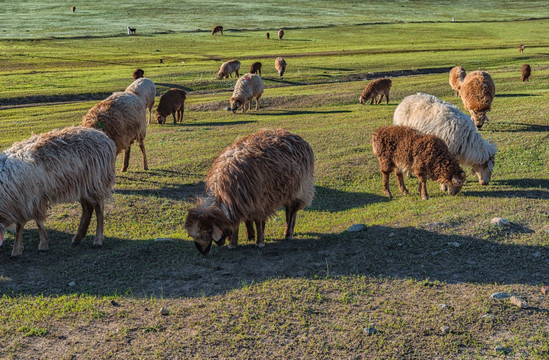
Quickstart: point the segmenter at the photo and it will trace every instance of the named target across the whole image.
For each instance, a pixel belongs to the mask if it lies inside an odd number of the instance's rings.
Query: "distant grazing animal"
[[[134,80],[134,81],[140,78],[143,78],[144,76],[144,72],[143,70],[138,68],[133,72],[132,76]]]
[[[449,75],[449,83],[451,87],[454,91],[454,96],[458,96],[459,95],[459,91],[466,75],[466,72],[464,68],[460,66],[455,66],[457,67],[452,68]]]
[[[283,29],[279,29],[278,32],[278,36],[279,40],[283,40],[282,39],[285,33]]]
[[[530,65],[526,64],[523,64],[522,67],[522,71],[521,80],[524,81],[529,81],[529,78],[531,74],[531,69]]]
[[[284,206],[286,214],[286,224],[285,239],[292,239],[298,211],[311,204],[314,194],[314,154],[312,149],[304,139],[297,135],[282,129],[276,130],[263,130],[238,140],[223,151],[214,162],[207,176],[206,183],[206,197],[198,197],[194,208],[189,209],[185,224],[186,231],[193,238],[198,251],[204,255],[209,254],[213,240],[218,245],[223,245],[227,237],[230,237],[229,249],[237,248],[239,224],[245,221],[249,240],[254,239],[252,222],[255,222],[257,230],[257,247],[264,247],[264,232],[266,220],[274,214],[277,209]]]
[[[471,114],[471,119],[476,125],[478,130],[481,129],[485,121],[488,121],[486,114],[491,108],[491,104],[495,96],[495,86],[493,81],[489,74],[483,71],[474,71],[468,74],[467,74],[461,86],[460,93],[464,106]]]
[[[223,63],[217,73],[216,76],[217,79],[222,79],[229,78],[233,72],[235,73],[237,78],[239,76],[239,72],[240,66],[241,65],[240,61],[234,59]]]
[[[90,128],[94,128],[103,131],[116,144],[116,155],[123,151],[125,152],[124,157],[122,171],[126,171],[128,167],[131,147],[134,141],[137,141],[143,156],[143,164],[144,170],[148,170],[148,166],[145,149],[144,142],[146,135],[146,109],[144,101],[135,94],[127,92],[116,92],[90,109],[86,115],[82,118],[82,126]]]
[[[231,110],[235,113],[238,108],[242,108],[242,112],[246,111],[246,106],[249,102],[249,108],[251,111],[252,101],[255,97],[256,101],[256,106],[255,110],[258,110],[258,101],[264,90],[264,85],[260,76],[256,74],[246,74],[239,78],[235,85],[233,93],[230,99]]]
[[[419,178],[419,192],[423,200],[428,199],[426,180],[429,178],[445,187],[450,195],[456,195],[461,189],[466,179],[465,172],[460,168],[457,159],[449,151],[443,140],[433,135],[424,134],[414,129],[403,126],[387,126],[377,129],[372,135],[372,146],[373,154],[378,157],[379,168],[383,176],[383,191],[388,197],[392,197],[389,187],[389,174],[394,171],[400,191],[405,194],[409,193],[405,186],[403,179],[403,173],[413,172]]]
[[[525,46],[522,44],[520,44],[519,47],[519,53],[522,54],[524,50]]]
[[[186,98],[186,92],[183,90],[175,88],[172,88],[165,93],[165,94],[161,96],[158,107],[156,111],[156,119],[159,124],[162,124],[166,122],[166,117],[171,113],[173,117],[174,121],[174,125],[178,122],[182,122],[184,111],[184,105]]]
[[[279,77],[282,77],[284,74],[285,73],[287,64],[285,60],[281,57],[277,57],[275,60],[275,68],[278,73]]]
[[[156,88],[154,84],[150,79],[146,78],[140,78],[136,80],[126,88],[125,92],[133,93],[142,99],[145,104],[147,109],[149,110],[148,123],[150,123],[152,116],[152,107],[154,106],[156,93]]]
[[[127,29],[128,35],[135,35],[136,33],[136,29],[134,28],[129,27],[131,26],[127,26]]]
[[[388,105],[389,99],[389,93],[391,88],[392,82],[389,78],[382,78],[376,79],[368,83],[359,98],[359,102],[364,105],[371,98],[370,104],[374,103],[379,104],[384,96],[386,97],[386,102]],[[380,95],[379,99],[376,99],[378,95]]]
[[[76,11],[76,7],[75,6],[71,6],[71,11],[74,13]]]
[[[217,25],[219,26],[215,26],[212,30],[211,34],[214,35],[218,33],[221,33],[219,34],[223,35],[223,26]]]
[[[270,38],[270,34],[268,31],[266,34],[266,39],[269,40]]]
[[[78,244],[86,235],[94,209],[97,219],[96,235],[93,243],[93,247],[100,247],[104,239],[103,231],[104,223],[104,202],[111,194],[115,181],[115,171],[116,149],[115,144],[103,132],[82,127],[68,127],[61,130],[55,130],[38,135],[32,135],[29,139],[14,143],[12,147],[0,154],[0,219],[0,244],[2,244],[6,228],[12,224],[16,224],[15,240],[11,256],[21,256],[23,251],[23,229],[28,220],[34,220],[37,225],[40,238],[38,249],[42,251],[48,250],[48,238],[43,224],[46,219],[49,208],[58,203],[80,201],[83,210],[78,229],[72,240],[72,244]]]
[[[255,62],[251,65],[249,73],[252,74],[257,74],[261,76],[261,69],[262,63],[260,62]]]
[[[496,146],[483,139],[468,115],[464,114],[454,105],[427,94],[420,93],[405,97],[397,107],[394,113],[393,124],[398,125],[408,126],[427,134],[431,134],[440,137],[446,144],[451,152],[457,159],[461,165],[471,166],[473,174],[477,176],[481,185],[486,185],[490,181],[495,162],[495,157],[497,150]]]

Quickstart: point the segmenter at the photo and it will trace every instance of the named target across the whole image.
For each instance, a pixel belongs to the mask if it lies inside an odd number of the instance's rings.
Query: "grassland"
[[[0,150],[35,133],[78,123],[90,107],[110,93],[126,88],[136,67],[142,68],[161,93],[176,85],[189,91],[183,125],[149,125],[146,142],[150,171],[141,170],[139,150],[134,149],[128,173],[118,172],[114,194],[106,209],[106,239],[102,250],[91,249],[92,233],[77,248],[69,245],[79,221],[80,204],[55,205],[46,224],[50,240],[50,252],[37,251],[38,233],[34,223],[28,223],[24,236],[25,251],[20,259],[10,259],[13,235],[8,233],[0,257],[0,358],[13,359],[207,359],[211,358],[396,359],[545,359],[549,357],[549,297],[539,290],[549,283],[549,43],[546,36],[549,15],[539,0],[523,3],[479,1],[453,6],[446,2],[407,1],[381,2],[282,2],[275,12],[270,4],[235,2],[235,6],[213,11],[216,1],[187,2],[183,13],[179,2],[133,2],[133,12],[117,4],[126,17],[116,16],[111,1],[78,5],[75,15],[68,12],[71,3],[2,2],[7,15],[0,45]],[[242,237],[237,251],[218,246],[208,258],[200,256],[182,226],[193,196],[202,192],[204,177],[219,151],[239,137],[263,128],[282,127],[302,135],[313,147],[316,158],[316,196],[313,205],[298,214],[295,240],[283,241],[284,215],[279,211],[266,225],[267,246],[262,251]],[[383,196],[377,161],[371,153],[370,134],[380,126],[390,124],[395,107],[403,97],[421,90],[464,108],[448,85],[448,69],[459,64],[469,70],[484,69],[495,79],[497,95],[482,135],[499,146],[492,183],[481,187],[470,174],[462,192],[454,197],[442,194],[434,182],[428,182],[429,200],[422,202],[415,190],[408,197],[397,192],[394,178],[390,181],[395,196],[391,201]],[[223,60],[239,58],[245,70],[254,61],[262,61],[266,89],[258,111],[235,115],[225,110],[235,80],[217,81],[213,75]],[[393,85],[390,104],[360,106],[357,99],[366,81],[380,73],[392,76]],[[489,298],[497,290],[518,295],[530,302],[529,310]],[[206,32],[214,17],[223,17],[227,33],[213,37]],[[283,80],[275,76],[274,57],[284,55],[289,65]],[[284,41],[265,40],[264,32],[289,27]],[[530,82],[520,82],[520,65],[528,62],[534,70]],[[511,226],[500,228],[489,224],[495,215],[509,219]],[[123,34],[126,24],[137,24],[138,37]],[[367,224],[367,230],[352,234],[345,230],[357,223]],[[411,191],[417,188],[417,178],[404,179]],[[524,54],[518,54],[519,43],[527,44]],[[154,242],[158,238],[172,238],[167,242]]]

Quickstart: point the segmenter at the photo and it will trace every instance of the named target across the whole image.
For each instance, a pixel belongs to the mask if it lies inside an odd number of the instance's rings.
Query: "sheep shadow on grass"
[[[347,110],[328,110],[324,111],[304,110],[269,110],[271,111],[259,112],[250,112],[249,115],[258,116],[271,116],[275,115],[280,116],[302,115],[317,114],[330,114],[345,113],[349,113],[353,111]]]
[[[333,189],[321,186],[315,186],[315,196],[312,205],[304,210],[338,212],[358,208],[376,203],[391,201],[385,196],[381,196],[373,194],[367,193],[350,192]]]
[[[498,121],[493,123],[487,131],[496,132],[540,132],[542,133],[549,132],[549,125],[528,124],[522,123],[518,123]],[[493,127],[497,126],[497,128]]]

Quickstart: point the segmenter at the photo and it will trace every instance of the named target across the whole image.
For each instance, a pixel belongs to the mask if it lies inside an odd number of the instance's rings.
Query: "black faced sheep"
[[[135,35],[136,33],[136,29],[134,28],[129,27],[131,26],[127,26],[127,31],[128,35]]]
[[[140,78],[136,80],[126,88],[125,92],[131,93],[136,95],[141,98],[149,112],[148,117],[148,123],[150,123],[152,116],[152,107],[154,106],[156,93],[156,88],[154,84],[150,79],[144,78]]]
[[[113,94],[90,109],[86,115],[82,118],[82,126],[90,128],[94,128],[105,132],[110,139],[113,140],[116,146],[116,155],[125,150],[122,171],[126,171],[128,167],[131,147],[134,141],[137,141],[143,156],[143,168],[148,171],[148,166],[145,149],[144,142],[146,135],[146,118],[145,103],[139,97],[134,94],[125,92],[119,92]]]
[[[173,88],[161,96],[158,107],[156,111],[156,119],[159,124],[162,124],[166,122],[166,117],[170,114],[172,114],[174,121],[174,125],[178,122],[182,122],[184,111],[184,106],[186,98],[186,93],[184,90]]]
[[[251,65],[249,73],[252,74],[257,74],[261,76],[261,71],[262,63],[260,62],[255,62]]]
[[[235,73],[237,78],[239,75],[239,71],[241,63],[237,60],[229,60],[231,61],[224,62],[220,67],[216,75],[217,80],[218,79],[222,79],[229,78],[233,72]]]
[[[285,60],[281,57],[277,57],[275,60],[275,68],[278,73],[279,77],[282,77],[284,74],[285,73],[287,64]]]
[[[359,98],[359,102],[364,105],[371,98],[370,105],[375,101],[376,104],[379,104],[384,96],[386,97],[386,102],[388,105],[389,99],[389,93],[391,88],[392,82],[389,78],[382,78],[376,79],[368,83]],[[380,95],[379,99],[376,99],[378,95]]]
[[[524,64],[522,65],[522,69],[521,80],[524,81],[529,81],[529,78],[531,74],[531,69],[530,65],[526,64]]]
[[[449,83],[451,87],[454,91],[454,96],[458,96],[461,86],[466,75],[465,69],[464,68],[460,66],[455,66],[457,67],[452,68],[449,75]]]
[[[495,85],[490,75],[483,71],[475,71],[466,75],[466,76],[461,86],[460,93],[464,106],[471,114],[471,119],[479,130],[481,129],[485,121],[488,121],[486,114],[491,108],[491,104],[495,96]]]
[[[432,95],[419,93],[415,95],[406,96],[397,107],[394,113],[393,125],[399,125],[408,126],[427,134],[431,134],[440,137],[447,145],[451,154],[455,155],[460,164],[472,167],[473,174],[477,175],[480,185],[489,184],[494,166],[497,149],[495,145],[484,140],[468,116],[464,114],[454,105],[440,100]]]
[[[110,196],[115,182],[115,171],[116,149],[115,144],[103,132],[82,127],[69,127],[64,129],[32,136],[28,139],[16,143],[0,155],[0,229],[0,244],[2,243],[6,227],[16,223],[16,233],[12,256],[21,256],[23,251],[23,229],[28,220],[34,220],[37,224],[40,237],[39,250],[44,251],[48,249],[48,238],[43,224],[46,219],[48,208],[57,203],[80,201],[83,211],[78,229],[72,240],[77,245],[86,235],[94,209],[97,219],[96,235],[93,243],[94,247],[101,246],[104,239],[103,230],[104,224],[103,220],[104,200]]]
[[[263,130],[238,140],[223,151],[214,162],[208,174],[206,182],[206,197],[197,199],[196,206],[188,211],[185,227],[200,252],[205,255],[210,252],[213,240],[219,245],[223,245],[226,238],[230,237],[230,248],[236,248],[238,241],[238,227],[241,222],[246,222],[249,237],[253,237],[252,220],[257,226],[257,245],[263,248],[265,222],[279,207],[284,207],[286,212],[286,226],[285,237],[288,239],[293,237],[297,211],[311,204],[314,194],[314,154],[308,143],[298,135],[279,129],[277,130]]]
[[[409,194],[403,182],[403,174],[412,172],[419,178],[419,193],[425,201],[428,197],[425,181],[429,178],[439,183],[447,188],[450,195],[455,195],[461,190],[466,178],[464,171],[460,168],[457,159],[449,151],[444,141],[433,135],[428,135],[411,128],[403,126],[387,126],[377,129],[372,135],[372,149],[379,162],[379,168],[383,176],[383,191],[387,196],[392,197],[389,187],[389,174],[394,171],[400,191],[405,194]]]
[[[249,104],[249,109],[251,109],[253,99],[256,98],[256,111],[258,108],[258,101],[264,90],[263,82],[260,76],[256,74],[246,74],[239,78],[236,84],[231,98],[230,99],[230,109],[235,113],[238,108],[242,108],[243,113],[246,109],[246,105]]]

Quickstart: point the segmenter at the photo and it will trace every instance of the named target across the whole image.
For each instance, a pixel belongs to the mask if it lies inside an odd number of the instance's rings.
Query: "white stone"
[[[355,224],[351,226],[350,226],[347,231],[350,232],[357,232],[362,231],[367,229],[365,228],[367,228],[365,224]]]
[[[510,225],[510,222],[507,220],[503,218],[499,217],[494,217],[496,218],[491,219],[491,224],[499,226],[506,226]]]

